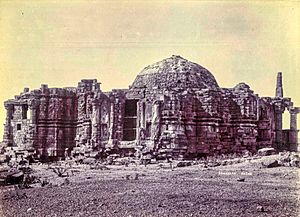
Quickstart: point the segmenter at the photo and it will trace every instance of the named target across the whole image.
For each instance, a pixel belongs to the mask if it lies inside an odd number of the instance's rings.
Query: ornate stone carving
[[[101,92],[100,85],[95,79],[85,79],[80,81],[77,87],[69,88],[49,88],[44,84],[40,89],[31,91],[27,90],[19,96],[5,102],[7,113],[5,124],[3,142],[7,145],[23,146],[25,142],[35,148],[38,156],[50,155],[54,157],[66,157],[65,150],[71,151],[82,150],[83,154],[95,151],[111,150],[124,152],[133,150],[132,144],[167,152],[176,156],[198,156],[247,151],[255,152],[258,148],[273,146],[277,148],[290,149],[292,140],[295,148],[298,130],[296,123],[296,114],[300,111],[293,106],[290,98],[283,98],[282,75],[278,75],[275,97],[260,97],[253,92],[247,84],[241,82],[232,88],[221,88],[211,73],[203,67],[177,56],[176,55],[146,67],[137,77],[129,89],[115,89],[107,93]],[[290,111],[291,117],[291,129],[282,131],[282,113],[287,107]],[[28,105],[31,115],[23,115],[24,105]]]

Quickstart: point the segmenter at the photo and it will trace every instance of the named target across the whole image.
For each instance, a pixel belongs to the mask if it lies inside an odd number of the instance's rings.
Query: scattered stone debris
[[[40,181],[41,188],[42,187],[46,186],[50,184],[49,180],[46,178],[41,178]]]
[[[263,206],[257,206],[256,210],[259,212],[265,212],[265,210]]]
[[[99,163],[101,162],[96,162],[95,164],[91,165],[90,164],[90,169],[97,170],[109,170],[109,169],[106,165]]]
[[[270,168],[279,167],[280,165],[277,160],[274,160],[268,163],[262,163],[263,166],[267,168]]]
[[[83,165],[84,164],[92,165],[96,163],[96,159],[94,158],[93,158],[87,157],[89,158],[84,158],[82,161]]]
[[[11,185],[18,184],[19,184],[23,182],[24,174],[22,171],[15,168],[9,168],[11,169],[3,170],[0,173],[0,181],[1,185],[6,185],[13,184]]]
[[[236,180],[239,182],[244,182],[245,180],[245,178],[240,178]]]
[[[290,164],[292,167],[296,167],[300,168],[300,159],[294,159],[292,160],[291,160]]]
[[[276,150],[273,148],[261,148],[263,149],[259,149],[257,153],[259,156],[267,156],[276,154]]]
[[[192,165],[170,171],[169,163],[165,160],[157,161],[156,165],[151,164],[146,168],[142,165],[131,165],[127,167],[116,165],[108,166],[111,171],[96,171],[91,169],[90,165],[83,164],[77,165],[72,165],[71,169],[79,171],[73,176],[60,178],[43,164],[32,164],[32,174],[24,174],[24,179],[31,178],[33,183],[30,189],[18,187],[18,193],[13,190],[7,191],[3,198],[4,204],[11,204],[12,208],[5,211],[15,213],[7,216],[22,216],[21,212],[26,214],[26,210],[31,207],[30,215],[35,216],[35,211],[42,216],[49,211],[48,206],[58,195],[64,197],[62,206],[68,210],[61,213],[66,217],[68,213],[75,212],[74,215],[88,215],[96,210],[103,216],[112,215],[114,210],[118,210],[119,216],[126,211],[132,210],[132,203],[137,204],[138,209],[149,210],[143,215],[151,216],[151,210],[157,208],[164,212],[169,216],[172,216],[172,212],[179,215],[186,216],[191,212],[195,213],[195,217],[203,215],[195,210],[201,209],[205,216],[211,216],[211,208],[218,206],[219,202],[216,198],[216,189],[223,194],[218,194],[224,206],[233,201],[227,199],[234,194],[234,202],[240,210],[247,206],[244,197],[247,192],[247,199],[252,201],[256,198],[260,198],[260,203],[249,207],[248,214],[257,215],[261,213],[267,216],[272,216],[277,211],[275,207],[283,203],[285,207],[289,207],[285,213],[293,213],[292,207],[296,202],[277,199],[278,195],[285,194],[286,187],[296,180],[296,168],[287,167],[276,170],[261,168],[258,172],[257,167],[262,162],[278,159],[279,155],[252,157],[254,163],[246,161],[233,165],[214,167],[203,169],[204,161],[216,161],[221,162],[232,156],[226,156],[190,161]],[[115,200],[122,201],[126,199],[127,203],[120,205],[111,205],[99,208],[103,202],[103,198],[109,198]],[[52,182],[41,188],[38,180],[47,179]],[[228,216],[235,216],[226,208],[222,214]],[[140,208],[143,200],[149,206],[155,206],[150,209],[146,207]],[[245,175],[246,171],[253,171],[258,173],[250,176]],[[43,206],[37,198],[43,198],[47,206]],[[70,168],[69,164],[60,162],[60,166]],[[270,197],[274,198],[275,204],[268,203]],[[260,191],[261,187],[269,189],[267,193]],[[157,170],[159,164],[167,167]],[[225,174],[221,176],[215,174],[221,171]],[[52,164],[48,167],[58,166],[57,162]],[[177,165],[178,161],[173,159],[173,164]],[[36,211],[35,207],[44,207]],[[274,181],[279,184],[274,188]],[[13,186],[7,186],[3,188],[13,188]],[[263,209],[257,207],[263,204]],[[208,205],[211,201],[215,205]],[[99,161],[100,166],[104,163]],[[83,195],[82,199],[77,199]],[[175,211],[165,211],[171,209]],[[53,215],[58,213],[53,211]],[[161,208],[157,207],[159,203]],[[175,210],[179,209],[180,213]],[[95,196],[99,194],[101,197]],[[172,194],[167,197],[165,195]],[[266,208],[264,204],[268,204]]]
[[[65,178],[63,183],[61,184],[64,185],[69,185],[70,184],[70,180],[67,178]]]
[[[139,179],[139,175],[140,174],[136,173],[134,179],[134,180],[138,180]]]
[[[188,161],[179,161],[176,166],[179,167],[185,167],[193,165],[192,164],[192,162]]]

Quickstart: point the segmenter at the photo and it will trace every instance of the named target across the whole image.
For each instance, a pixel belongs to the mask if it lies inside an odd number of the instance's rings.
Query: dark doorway
[[[125,103],[125,112],[124,116],[123,133],[123,140],[126,141],[132,141],[136,139],[136,135],[137,117],[137,101],[139,100],[126,100]]]

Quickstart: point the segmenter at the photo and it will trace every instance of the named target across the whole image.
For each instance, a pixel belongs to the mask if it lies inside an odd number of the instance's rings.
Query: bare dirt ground
[[[45,165],[33,165],[34,174],[48,178],[51,184],[44,187],[36,184],[33,188],[16,190],[11,186],[1,187],[1,204],[0,216],[87,216],[195,216],[299,216],[300,199],[299,194],[299,168],[285,167],[265,168],[261,166],[261,159],[256,159],[232,165],[206,168],[202,165],[195,165],[187,167],[177,167],[172,169],[168,163],[152,164],[147,166],[131,164],[127,167],[123,165],[119,166],[113,165],[107,166],[109,170],[91,169],[89,165],[81,165],[73,166],[68,170],[70,177],[59,177]],[[263,158],[273,158],[269,156]]]

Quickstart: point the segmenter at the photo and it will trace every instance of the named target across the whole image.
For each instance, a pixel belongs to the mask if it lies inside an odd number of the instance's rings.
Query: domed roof
[[[179,56],[174,55],[169,58],[163,60],[148,66],[141,71],[136,78],[131,87],[132,88],[145,88],[149,89],[156,88],[162,89],[167,88],[174,88],[178,87],[187,88],[211,89],[215,89],[219,87],[214,77],[208,70],[201,66],[195,63],[189,61]]]

